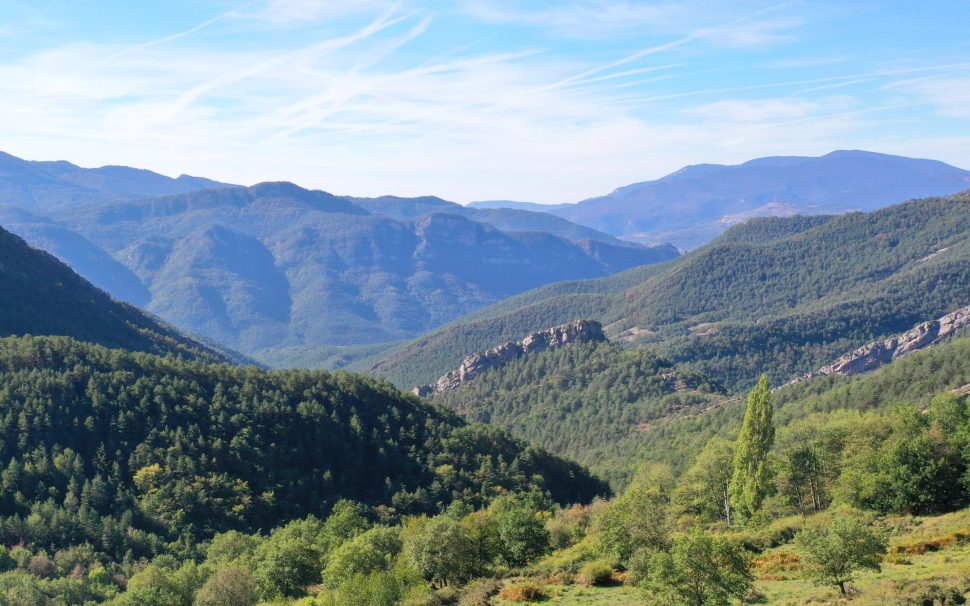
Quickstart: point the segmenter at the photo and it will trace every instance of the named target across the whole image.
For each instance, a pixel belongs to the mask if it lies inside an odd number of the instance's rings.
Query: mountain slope
[[[639,440],[682,440],[695,446],[710,437],[710,431],[736,430],[743,410],[743,398],[728,396],[721,387],[707,377],[664,359],[647,349],[625,350],[615,343],[579,344],[569,348],[527,356],[489,370],[452,390],[434,394],[432,400],[472,420],[484,421],[503,427],[515,435],[590,466],[593,471],[617,485],[624,482],[642,458],[680,465],[668,452],[644,452]],[[878,343],[847,353],[831,364],[777,390],[775,398],[782,404],[810,400],[812,405],[792,404],[781,414],[782,424],[818,410],[831,410],[836,404],[819,404],[818,394],[836,386],[872,382],[867,376],[845,381],[822,379],[827,375],[854,376],[889,364],[898,366],[875,376],[880,396],[873,396],[871,390],[845,389],[837,396],[829,392],[820,399],[853,409],[891,402],[919,401],[924,394],[970,383],[970,359],[965,358],[970,339],[958,338],[970,325],[970,306],[944,318],[945,326],[935,321],[914,327],[902,335],[894,335],[886,344]],[[846,403],[851,394],[859,401]]]
[[[621,187],[605,196],[590,199],[571,205],[550,207],[544,211],[604,232],[647,243],[668,242],[690,249],[706,243],[735,223],[759,216],[791,216],[797,214],[843,213],[852,210],[874,210],[903,199],[952,194],[970,188],[970,172],[940,162],[859,151],[837,151],[821,157],[767,157],[732,166],[706,164],[689,166],[660,179]]]
[[[355,364],[407,386],[428,382],[460,363],[464,340],[472,351],[486,347],[581,316],[601,320],[610,336],[653,347],[673,361],[688,364],[733,389],[746,387],[766,367],[776,382],[785,381],[855,347],[957,309],[970,302],[970,192],[953,197],[919,200],[868,213],[854,213],[827,219],[794,217],[757,220],[734,228],[722,238],[675,261],[590,282],[551,285],[504,302],[426,336],[381,358]]]
[[[21,542],[60,547],[87,542],[118,561],[128,552],[138,559],[176,548],[168,541],[204,539],[219,531],[267,529],[308,514],[325,515],[340,498],[383,506],[387,515],[439,511],[455,498],[477,506],[508,490],[539,490],[564,503],[588,500],[609,490],[580,467],[516,441],[497,428],[467,425],[455,416],[374,380],[345,373],[261,370],[257,368],[195,362],[108,349],[62,337],[0,338],[0,378],[4,404],[0,412],[0,458],[3,462],[0,525],[6,533],[18,519],[34,519],[28,527],[21,525]]]
[[[159,354],[173,354],[183,357],[216,360],[227,360],[223,355],[183,336],[171,328],[161,324],[129,305],[112,300],[107,294],[97,289],[51,255],[31,248],[20,238],[0,228],[0,336],[31,334],[36,335],[63,335],[103,345]]]
[[[56,213],[75,210],[79,207],[111,200],[132,200],[147,197],[191,192],[206,189],[214,189],[232,186],[207,179],[183,175],[174,179],[147,170],[118,166],[108,166],[90,169],[82,168],[65,161],[43,162],[27,161],[0,151],[0,203],[18,206],[32,211],[44,213]]]
[[[697,410],[714,405],[725,398],[722,387],[701,374],[676,368],[672,363],[646,350],[628,351],[613,343],[580,343],[564,348],[527,355],[490,370],[452,390],[435,395],[432,401],[453,410],[470,420],[485,422],[507,429],[516,436],[594,468],[597,474],[612,481],[622,480],[629,471],[631,460],[605,460],[597,454],[604,446],[625,438],[639,428],[683,410]]]
[[[650,249],[609,238],[572,240],[541,231],[505,231],[447,211],[401,218],[370,212],[349,199],[284,183],[267,183],[248,188],[229,188],[85,207],[58,221],[7,207],[4,214],[24,221],[14,225],[49,242],[57,229],[76,234],[74,240],[101,248],[114,263],[104,262],[92,270],[103,282],[144,299],[144,307],[177,325],[249,353],[306,364],[320,347],[372,344],[409,338],[487,304],[552,281],[602,276],[631,267],[678,256],[670,246]],[[76,254],[80,247],[66,242],[67,236],[51,244],[56,250],[69,251],[77,262],[86,263],[93,255]],[[427,211],[420,200],[399,203]],[[559,218],[548,217],[550,223],[570,225]],[[431,200],[427,208],[451,205]]]

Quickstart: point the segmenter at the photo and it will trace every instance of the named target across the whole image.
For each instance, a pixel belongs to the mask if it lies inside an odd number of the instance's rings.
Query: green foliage
[[[734,459],[734,472],[730,483],[731,503],[737,513],[746,518],[757,512],[772,489],[768,457],[774,441],[773,409],[769,384],[767,375],[762,375],[758,385],[749,395],[744,419],[737,443]]]
[[[317,519],[310,518],[305,520],[298,520],[276,530],[258,545],[252,557],[252,566],[258,594],[263,600],[304,595],[307,586],[320,581],[322,553],[315,543],[321,529],[321,524]]]
[[[5,542],[59,547],[86,542],[112,560],[148,557],[171,550],[168,544],[177,539],[187,545],[229,530],[253,531],[309,514],[324,515],[343,497],[388,508],[389,515],[437,511],[456,499],[477,507],[509,489],[547,490],[557,502],[584,501],[607,489],[579,466],[525,445],[496,428],[467,425],[453,415],[401,393],[388,384],[349,374],[301,371],[267,372],[255,368],[215,365],[113,350],[56,337],[0,339],[0,498],[0,532]],[[334,530],[334,537],[322,536],[318,547],[327,552],[351,535]],[[344,523],[361,530],[359,511]]]
[[[648,467],[641,470],[624,493],[601,510],[594,519],[593,530],[601,553],[621,565],[627,565],[636,552],[641,550],[659,551],[668,547],[671,527],[669,512],[674,482],[673,476],[668,469],[661,467]]]
[[[804,425],[821,424],[811,415],[836,411],[885,410],[898,405],[928,405],[933,394],[970,384],[970,338],[962,337],[905,356],[871,373],[849,377],[831,375],[787,385],[772,394],[775,411],[774,416],[777,426],[785,427],[803,419]],[[598,449],[596,453],[603,457],[626,456],[643,461],[665,463],[677,470],[683,469],[704,447],[714,435],[733,440],[739,431],[744,413],[745,402],[729,402],[697,415],[685,415],[647,429],[622,442]],[[833,441],[827,457],[831,467],[825,473],[830,479],[839,474],[842,466],[835,467],[841,454],[840,437],[859,417],[848,415],[830,437],[820,433],[818,447],[822,449],[826,441]],[[779,489],[786,493],[785,478],[778,477]],[[783,432],[779,435],[779,447],[789,445],[781,443]]]
[[[0,545],[0,573],[9,571],[17,567],[17,562],[10,553],[9,549],[5,546]]]
[[[192,606],[194,595],[202,587],[206,580],[206,573],[193,562],[189,562],[174,570],[157,563],[151,564],[133,576],[129,580],[126,591],[117,600],[126,606],[130,604],[148,604],[157,603],[166,605]]]
[[[646,350],[630,351],[612,343],[585,343],[525,356],[485,373],[455,390],[435,396],[434,402],[453,410],[470,420],[490,423],[507,429],[517,437],[595,468],[597,473],[617,483],[627,479],[630,466],[628,461],[615,460],[605,461],[595,454],[597,447],[628,437],[632,428],[658,421],[676,410],[697,409],[712,404],[723,390],[698,373],[674,369],[671,363]]]
[[[400,529],[379,526],[369,530],[346,542],[328,555],[326,567],[323,572],[323,581],[327,587],[336,588],[352,579],[355,575],[365,575],[390,569],[395,558],[402,548]]]
[[[549,548],[549,533],[545,526],[545,521],[540,510],[528,496],[520,494],[510,494],[497,498],[490,506],[488,512],[495,526],[497,535],[497,555],[504,564],[510,567],[520,567],[530,563],[546,553]]]
[[[587,563],[582,566],[576,578],[577,582],[586,586],[601,585],[605,584],[611,581],[613,573],[613,567],[611,561],[607,559],[598,559]]]
[[[252,575],[248,569],[239,566],[231,565],[214,572],[195,595],[194,606],[254,606],[258,601],[256,585]]]
[[[460,521],[448,516],[438,516],[434,518],[414,520],[407,528],[404,551],[411,566],[435,586],[440,587],[467,580],[484,571],[478,568],[481,564],[479,556],[476,552],[476,545],[472,537]]]
[[[842,594],[846,595],[846,584],[852,581],[856,573],[862,569],[880,570],[882,559],[888,549],[885,534],[875,529],[860,516],[850,512],[840,511],[835,514],[827,525],[805,529],[796,536],[796,543],[803,553],[812,579],[818,583],[838,586]]]
[[[344,499],[337,502],[316,537],[315,543],[320,549],[322,554],[326,557],[347,541],[365,532],[371,525],[367,518],[367,510],[362,504]]]
[[[249,535],[233,530],[215,535],[206,549],[206,559],[208,563],[219,566],[234,563],[252,556],[260,542],[259,536]]]
[[[307,602],[307,606],[397,606],[408,603],[408,600],[415,600],[415,604],[421,603],[421,598],[428,597],[430,592],[417,572],[406,566],[397,566],[390,570],[355,576],[333,591],[325,591],[314,599]]]
[[[744,598],[751,588],[753,577],[750,571],[747,557],[742,548],[723,537],[713,536],[695,527],[688,533],[675,539],[670,551],[656,553],[650,561],[649,574],[643,586],[652,599],[661,604],[699,606],[727,606],[735,600]]]
[[[837,492],[842,501],[855,506],[887,513],[927,514],[951,511],[969,503],[965,480],[968,464],[966,436],[970,430],[970,416],[961,400],[949,394],[935,399],[929,409],[930,415],[924,415],[915,407],[900,408],[883,420],[881,431],[872,433],[867,441],[864,435],[843,453],[843,471],[838,481]]]
[[[735,448],[734,443],[716,436],[711,439],[697,456],[691,466],[680,479],[675,497],[679,512],[695,516],[706,522],[721,520],[728,524],[732,524],[731,483],[734,470]]]

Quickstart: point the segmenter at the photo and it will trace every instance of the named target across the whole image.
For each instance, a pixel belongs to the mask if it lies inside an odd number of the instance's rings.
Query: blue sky
[[[66,159],[84,166],[125,163],[173,175],[188,173],[240,183],[282,179],[346,195],[435,194],[453,200],[511,199],[544,202],[576,201],[628,183],[656,178],[694,162],[736,163],[764,155],[819,155],[835,149],[861,149],[939,159],[970,169],[970,1],[825,2],[564,0],[559,2],[487,0],[432,2],[368,0],[146,1],[0,0],[0,149],[28,159]]]

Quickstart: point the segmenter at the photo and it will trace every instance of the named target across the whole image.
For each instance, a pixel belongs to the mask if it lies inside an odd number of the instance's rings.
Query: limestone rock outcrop
[[[908,331],[881,341],[872,342],[843,355],[830,364],[804,376],[803,380],[834,374],[849,376],[871,371],[906,354],[934,344],[948,336],[970,325],[970,305],[943,316],[939,319],[918,324]]]
[[[469,381],[488,370],[504,365],[513,360],[524,355],[567,346],[575,343],[590,342],[601,342],[607,340],[600,323],[592,320],[582,319],[531,334],[518,342],[510,341],[493,348],[467,356],[458,368],[447,373],[441,377],[433,384],[416,387],[411,391],[416,395],[425,397],[452,390]]]

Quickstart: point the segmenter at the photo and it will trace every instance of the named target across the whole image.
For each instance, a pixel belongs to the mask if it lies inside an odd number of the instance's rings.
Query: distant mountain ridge
[[[0,221],[35,244],[59,256],[116,297],[137,304],[183,328],[248,353],[308,366],[333,347],[359,346],[411,338],[480,307],[546,283],[567,279],[601,277],[632,267],[677,257],[679,251],[669,246],[645,248],[547,214],[513,210],[476,211],[438,198],[355,198],[305,189],[288,182],[263,183],[250,187],[225,186],[204,180],[175,180],[145,171],[115,167],[82,169],[66,163],[31,163],[7,156],[0,177]],[[154,194],[130,200],[135,192]],[[177,191],[155,196],[161,190]]]
[[[509,207],[543,211],[622,238],[646,243],[669,242],[686,249],[693,249],[711,240],[735,223],[760,216],[790,216],[796,214],[840,214],[851,210],[870,211],[906,199],[955,194],[970,187],[970,172],[933,160],[916,159],[862,151],[836,151],[820,157],[769,157],[756,159],[737,165],[698,164],[686,167],[662,178],[621,187],[606,195],[584,200],[574,204],[542,206],[515,202]],[[501,207],[500,203],[474,203],[477,208]]]
[[[174,179],[151,171],[121,166],[106,166],[98,168],[83,168],[65,161],[27,161],[0,151],[0,202],[15,205],[36,212],[63,210],[74,210],[80,206],[120,200],[132,200],[147,197],[184,193],[206,189],[216,189],[236,186],[198,177],[182,175]]]

